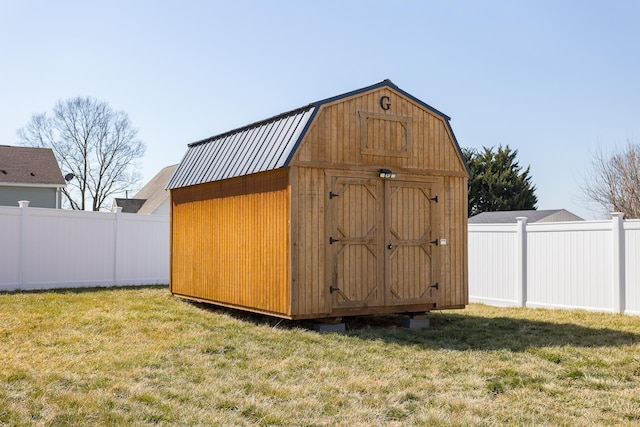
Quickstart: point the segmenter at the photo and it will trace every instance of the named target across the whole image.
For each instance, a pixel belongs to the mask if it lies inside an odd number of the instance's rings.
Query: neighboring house
[[[583,221],[584,219],[564,209],[556,210],[532,210],[506,211],[484,212],[469,218],[467,223],[471,224],[511,223],[517,223],[516,217],[527,217],[527,223],[552,222],[577,221]]]
[[[132,198],[115,198],[113,208],[122,207],[122,212],[127,213],[169,215],[169,191],[165,189],[168,182],[178,165],[172,165],[164,168],[157,174]]]
[[[55,208],[61,208],[62,192],[66,185],[59,166],[51,148],[45,148],[25,147],[0,145],[0,205],[9,206],[18,206],[18,201],[28,200],[31,207]]]

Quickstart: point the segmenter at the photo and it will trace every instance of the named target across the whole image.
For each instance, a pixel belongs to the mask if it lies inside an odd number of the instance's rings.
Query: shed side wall
[[[291,314],[289,234],[290,191],[288,168],[182,188],[172,190],[172,252],[171,291],[176,294],[236,307],[286,316]]]

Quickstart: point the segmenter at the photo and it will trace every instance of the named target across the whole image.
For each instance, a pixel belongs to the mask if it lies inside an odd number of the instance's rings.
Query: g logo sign
[[[382,96],[380,99],[379,104],[383,111],[384,110],[389,110],[391,105],[389,96]]]

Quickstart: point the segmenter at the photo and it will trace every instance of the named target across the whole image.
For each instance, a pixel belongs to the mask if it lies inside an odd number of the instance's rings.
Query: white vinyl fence
[[[27,207],[29,202],[21,202],[20,207],[0,207],[0,290],[26,290],[98,286],[167,284],[169,279],[169,216],[62,210]]]
[[[470,301],[496,305],[575,309],[640,315],[640,220],[622,220],[622,214],[614,213],[611,220],[528,224],[525,218],[518,218],[517,224],[469,224],[469,289]]]

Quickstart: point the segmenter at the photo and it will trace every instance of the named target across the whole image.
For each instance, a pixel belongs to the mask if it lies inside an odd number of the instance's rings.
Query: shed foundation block
[[[342,318],[334,318],[332,319],[328,319],[324,320],[320,323],[316,323],[314,326],[314,330],[322,333],[343,332],[346,330],[345,324],[342,320]]]
[[[428,318],[424,315],[410,315],[412,316],[402,318],[401,323],[401,327],[408,329],[425,329],[430,327],[430,322]]]

